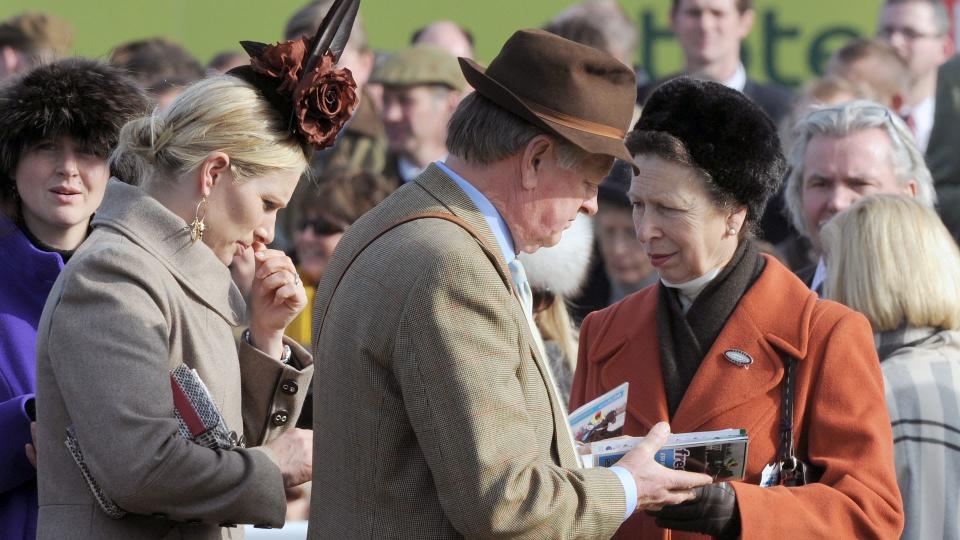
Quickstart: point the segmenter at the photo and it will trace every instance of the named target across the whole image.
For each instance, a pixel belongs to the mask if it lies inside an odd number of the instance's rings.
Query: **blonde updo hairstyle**
[[[196,168],[213,152],[220,151],[230,156],[230,169],[238,183],[277,170],[293,170],[303,173],[308,165],[308,151],[287,128],[289,119],[282,117],[251,85],[237,78],[225,75],[198,81],[183,91],[165,111],[155,110],[152,115],[127,122],[120,132],[118,144],[108,161],[128,182],[148,187],[158,179],[173,181],[181,175]]]
[[[960,251],[936,212],[921,201],[902,195],[881,194],[866,197],[832,218],[821,230],[827,270],[827,277],[824,286],[825,297],[842,303],[866,316],[876,333],[903,327],[932,327],[944,330],[960,330]]]

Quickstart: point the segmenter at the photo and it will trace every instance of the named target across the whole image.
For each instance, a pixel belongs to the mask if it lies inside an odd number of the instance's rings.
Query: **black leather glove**
[[[736,493],[729,483],[724,482],[696,488],[696,498],[680,504],[667,506],[658,511],[646,511],[650,515],[655,517],[657,526],[663,528],[700,533],[724,539],[733,539],[739,536],[741,528]]]

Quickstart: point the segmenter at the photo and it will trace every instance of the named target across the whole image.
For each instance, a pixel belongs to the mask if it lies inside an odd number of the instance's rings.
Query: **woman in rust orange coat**
[[[893,465],[891,428],[884,401],[882,378],[869,324],[863,316],[834,302],[822,301],[776,259],[760,254],[752,237],[767,201],[779,186],[785,164],[773,124],[750,99],[719,84],[683,78],[664,83],[651,97],[627,141],[639,170],[629,191],[638,239],[660,274],[660,282],[586,318],[581,329],[580,352],[569,407],[574,408],[628,380],[630,384],[624,434],[643,436],[659,421],[669,421],[675,433],[734,428],[747,429],[750,440],[745,479],[702,487],[694,501],[632,516],[617,532],[622,538],[693,538],[702,533],[723,538],[898,538],[904,517]],[[789,453],[807,465],[808,484],[795,486],[786,470],[760,480],[765,467],[776,472],[781,458]],[[788,364],[792,367],[792,438],[781,446],[780,428]]]

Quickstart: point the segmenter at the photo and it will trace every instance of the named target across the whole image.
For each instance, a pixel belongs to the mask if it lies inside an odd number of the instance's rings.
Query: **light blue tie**
[[[532,335],[541,357],[546,362],[547,356],[541,335],[533,317],[533,295],[525,270],[519,258],[514,258],[508,265],[514,285],[516,289]],[[552,387],[551,397],[553,402],[553,406],[563,418],[562,424],[565,429],[566,437],[560,436],[560,440],[568,441],[570,451],[576,454],[574,440],[566,416],[565,411],[559,400],[558,388],[554,377],[548,364],[544,364],[548,384]]]
[[[525,270],[522,263],[519,258],[514,258],[508,265],[513,281],[522,305],[528,318],[532,319],[533,313],[533,296]]]

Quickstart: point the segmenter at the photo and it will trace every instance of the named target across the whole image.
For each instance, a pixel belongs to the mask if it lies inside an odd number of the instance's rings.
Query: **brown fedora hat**
[[[514,33],[486,69],[470,59],[459,58],[464,76],[477,92],[503,108],[591,153],[602,154],[633,162],[632,156],[623,143],[632,117],[636,94],[635,76],[631,69],[606,53],[541,30],[525,29]]]

